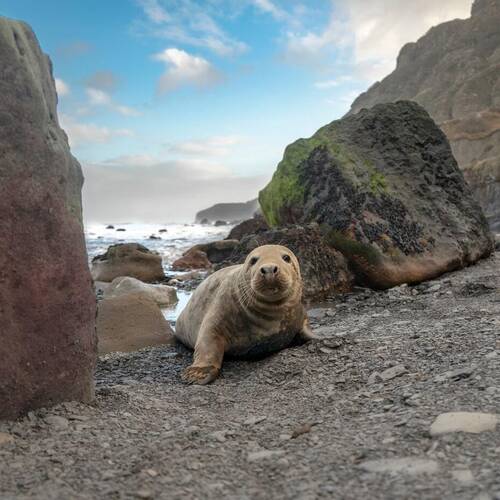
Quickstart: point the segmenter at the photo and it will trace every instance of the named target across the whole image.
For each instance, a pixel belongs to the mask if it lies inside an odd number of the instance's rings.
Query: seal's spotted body
[[[265,245],[254,250],[247,258],[244,264],[229,267],[216,272],[205,280],[194,293],[187,306],[178,319],[175,336],[182,342],[195,350],[193,365],[185,371],[183,378],[190,383],[206,384],[217,377],[225,354],[235,357],[260,357],[287,347],[297,338],[304,340],[311,338],[304,307],[301,302],[302,286],[298,261],[291,251],[280,245]]]

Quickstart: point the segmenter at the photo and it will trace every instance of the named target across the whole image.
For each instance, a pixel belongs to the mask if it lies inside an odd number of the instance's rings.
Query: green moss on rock
[[[270,226],[277,226],[283,223],[283,213],[300,213],[304,200],[304,188],[301,176],[301,166],[317,148],[323,147],[327,149],[333,161],[340,169],[344,177],[354,186],[359,189],[364,189],[376,195],[387,192],[387,183],[383,175],[377,171],[374,163],[341,138],[338,133],[338,122],[333,122],[321,128],[311,137],[307,139],[302,138],[288,146],[285,150],[284,156],[270,182],[259,194],[259,202],[266,220]]]
[[[264,215],[269,225],[274,226],[279,225],[279,213],[288,207],[301,206],[303,202],[304,189],[300,181],[299,174],[300,164],[318,147],[324,143],[323,138],[315,136],[309,139],[300,139],[288,146],[285,150],[284,156],[282,160],[278,165],[277,169],[271,181],[259,194],[259,202]]]
[[[387,192],[387,182],[383,174],[373,171],[370,177],[370,190],[372,194],[383,193]]]
[[[327,243],[345,255],[347,255],[352,259],[362,259],[367,263],[371,265],[376,265],[381,262],[382,256],[372,245],[359,242],[350,238],[339,231],[333,230],[326,225],[322,225],[321,230]]]

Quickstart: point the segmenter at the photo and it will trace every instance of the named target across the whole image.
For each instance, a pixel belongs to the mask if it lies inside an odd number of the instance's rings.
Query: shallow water
[[[107,224],[88,224],[85,228],[85,236],[89,262],[97,255],[104,253],[110,245],[121,243],[139,243],[163,256],[163,267],[169,275],[181,274],[171,270],[171,265],[185,251],[196,244],[209,242],[225,238],[233,226],[228,225],[217,227],[208,225],[192,224],[139,224],[135,223],[111,224],[115,229],[106,229]],[[174,326],[178,317],[187,304],[193,292],[177,289],[178,302],[174,307],[162,309],[163,316]],[[162,239],[148,239],[151,234]],[[115,231],[121,227],[126,231]],[[160,233],[161,228],[168,231]]]
[[[193,292],[191,291],[177,290],[177,295],[179,300],[175,306],[170,308],[162,308],[162,312],[165,318],[168,321],[175,326],[177,319],[182,311],[186,306]]]
[[[217,227],[208,225],[192,224],[144,224],[131,223],[127,224],[111,224],[116,229],[106,229],[106,224],[88,224],[85,228],[85,235],[89,262],[94,257],[105,252],[109,246],[118,243],[139,243],[162,255],[165,271],[169,270],[173,261],[180,257],[182,253],[193,245],[225,238],[233,226],[228,225]],[[162,239],[148,239],[152,235]],[[160,233],[160,229],[166,229],[166,232]],[[126,231],[116,231],[120,228]]]

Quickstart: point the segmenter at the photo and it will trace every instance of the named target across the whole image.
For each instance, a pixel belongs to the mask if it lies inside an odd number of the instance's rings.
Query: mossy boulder
[[[318,222],[329,244],[345,255],[357,272],[358,280],[370,286],[382,288],[429,279],[450,270],[462,267],[490,254],[493,246],[487,222],[457,166],[446,137],[423,108],[414,102],[400,101],[396,103],[378,105],[324,126],[308,139],[300,139],[286,148],[284,156],[269,184],[260,192],[259,199],[265,219],[272,226]]]

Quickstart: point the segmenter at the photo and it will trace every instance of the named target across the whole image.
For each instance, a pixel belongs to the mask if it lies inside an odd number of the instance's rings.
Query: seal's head
[[[275,301],[282,300],[301,291],[301,280],[300,269],[298,261],[294,254],[286,247],[279,245],[263,245],[253,250],[247,257],[243,267],[252,291],[260,300],[269,301]]]

